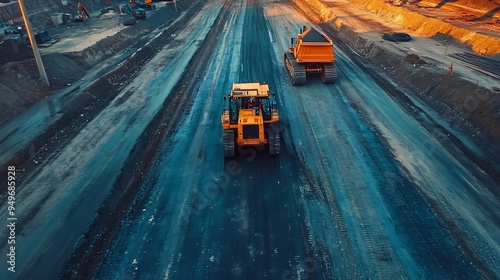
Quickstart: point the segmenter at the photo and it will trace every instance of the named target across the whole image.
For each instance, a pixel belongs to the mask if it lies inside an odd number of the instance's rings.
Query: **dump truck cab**
[[[269,145],[269,153],[273,155],[279,153],[279,132],[270,125],[279,121],[279,117],[275,103],[270,94],[268,85],[257,83],[234,83],[231,90],[228,98],[225,98],[227,102],[221,117],[223,132],[224,153],[226,157],[235,155],[236,145],[241,146],[256,146]]]

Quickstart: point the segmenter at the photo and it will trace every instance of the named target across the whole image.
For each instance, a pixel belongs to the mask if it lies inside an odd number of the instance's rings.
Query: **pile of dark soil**
[[[80,78],[85,74],[85,70],[83,66],[79,65],[75,62],[63,54],[53,53],[44,56],[44,65],[47,70],[47,74],[52,88],[60,88],[72,83]]]
[[[0,66],[7,64],[9,62],[15,62],[33,58],[33,51],[29,47],[24,44],[22,44],[15,40],[9,39],[0,42]]]
[[[7,120],[9,116],[15,115],[23,111],[25,104],[32,104],[48,95],[46,86],[40,86],[42,83],[34,59],[31,59],[20,62],[11,62],[5,65],[0,68],[0,109],[0,124]],[[35,78],[35,72],[37,76]]]
[[[438,41],[444,45],[454,46],[455,47],[469,51],[469,52],[473,52],[471,47],[463,43],[462,43],[451,36],[446,34],[440,33],[442,32],[437,32],[435,35],[431,36],[431,38],[437,41]]]
[[[47,76],[51,85],[50,90],[41,80],[38,69],[34,59],[30,59],[17,62],[10,62],[0,68],[0,92],[2,92],[0,99],[0,106],[2,109],[0,113],[0,124],[7,120],[8,118],[21,112],[28,106],[39,100],[51,95],[53,91],[64,87],[85,75],[85,70],[76,63],[64,55],[55,53],[44,56],[43,60]]]
[[[418,56],[419,55],[414,54],[410,54],[405,57],[405,61],[406,61],[412,64],[425,64],[427,63]]]

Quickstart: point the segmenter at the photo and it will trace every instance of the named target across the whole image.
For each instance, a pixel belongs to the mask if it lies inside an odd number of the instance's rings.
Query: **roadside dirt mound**
[[[482,0],[456,0],[452,1],[434,0],[426,0],[426,2],[434,3],[436,6],[441,5],[441,6],[453,4],[451,5],[459,5],[476,9],[486,11],[488,11],[496,9],[500,7],[500,1]],[[410,1],[410,3],[413,2],[421,2],[419,1]]]
[[[12,62],[25,60],[33,57],[33,51],[24,44],[20,44],[18,41],[14,40],[6,39],[8,40],[0,41],[0,66],[7,64],[8,62]]]
[[[97,42],[93,45],[80,52],[71,52],[67,53],[68,56],[79,63],[85,65],[90,68],[126,48],[131,46],[136,43],[138,38],[148,34],[156,27],[149,22],[139,22],[139,23],[121,31],[114,35]]]
[[[492,54],[500,54],[500,39],[491,37],[464,29],[435,18],[430,18],[408,10],[404,8],[391,5],[386,3],[382,0],[348,0],[358,5],[370,12],[377,14],[383,18],[405,28],[412,30],[421,35],[429,37],[436,35],[438,33],[446,34],[455,38],[461,42],[471,45],[474,52],[491,55]]]
[[[414,54],[410,54],[405,57],[405,61],[410,63],[413,64],[425,64],[427,63],[418,56],[419,55]]]
[[[1,94],[5,94],[8,92],[25,96],[33,95],[33,100],[37,100],[41,98],[49,95],[51,91],[59,89],[80,78],[86,72],[83,68],[65,55],[56,53],[43,56],[43,61],[49,81],[51,85],[50,90],[41,80],[37,66],[34,58],[25,60],[18,62],[10,62],[0,68],[1,77],[0,82],[4,87],[5,91]],[[5,101],[1,97],[0,104]]]
[[[68,85],[82,77],[85,73],[85,68],[69,58],[63,54],[54,53],[44,56],[44,63],[47,70],[47,75],[51,84],[52,89],[60,88]]]
[[[294,4],[300,8],[305,14],[307,14],[311,21],[315,23],[321,23],[328,22],[334,20],[335,16],[331,10],[325,5],[318,0],[292,0]],[[343,20],[337,19],[338,25],[339,23]]]
[[[468,45],[462,43],[456,39],[449,35],[444,34],[440,32],[437,32],[436,34],[430,37],[431,38],[445,45],[449,45],[472,52],[473,52],[472,47]]]
[[[417,95],[449,121],[453,127],[464,131],[480,140],[481,144],[492,149],[498,149],[496,143],[500,143],[500,94],[494,92],[450,74],[445,71],[428,66],[421,58],[414,54],[403,56],[398,55],[378,46],[374,43],[361,38],[350,28],[343,26],[339,31],[342,40],[358,51],[369,61],[374,65],[381,65],[376,67],[384,76],[388,77],[400,86]]]
[[[4,122],[8,117],[19,113],[23,110],[24,104],[31,104],[48,95],[44,91],[44,87],[39,87],[40,81],[35,78],[33,74],[38,72],[34,59],[30,59],[22,62],[12,62],[0,68],[0,90],[1,94],[0,103],[0,124]]]

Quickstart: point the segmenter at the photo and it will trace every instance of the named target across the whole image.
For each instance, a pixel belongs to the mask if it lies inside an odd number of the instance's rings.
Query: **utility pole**
[[[28,35],[33,51],[37,66],[41,76],[42,80],[46,85],[50,87],[50,84],[42,62],[39,50],[30,25],[23,1],[24,0],[18,0],[18,1],[23,18]]]

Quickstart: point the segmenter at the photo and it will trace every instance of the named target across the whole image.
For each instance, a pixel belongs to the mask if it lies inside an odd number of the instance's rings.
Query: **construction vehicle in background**
[[[24,25],[18,25],[16,26],[12,26],[4,30],[5,38],[16,41],[23,44],[31,45],[31,43]],[[58,41],[50,37],[48,30],[38,30],[34,29],[34,37],[36,42],[39,47],[47,47]]]
[[[83,4],[79,2],[77,6],[77,14],[74,19],[74,21],[78,22],[82,22],[86,21],[91,18],[90,14],[84,4]]]
[[[15,25],[17,26],[11,26],[4,30],[5,38],[5,39],[9,39],[24,44],[30,44],[30,42],[25,26],[19,25]]]
[[[156,5],[152,3],[154,1],[150,0],[146,0],[137,2],[138,1],[133,0],[129,0],[129,2],[132,8],[136,9],[137,8],[141,8],[147,10],[152,10],[156,9]]]
[[[134,8],[128,3],[124,3],[126,4],[120,4],[119,7],[119,16],[124,25],[131,25],[135,24],[137,19],[146,19],[146,12],[144,9],[140,8]]]
[[[280,136],[278,128],[274,125],[279,121],[279,117],[274,100],[270,94],[268,85],[257,83],[234,83],[230,92],[229,97],[221,117],[223,132],[223,137],[224,157],[230,157],[235,156],[236,146],[263,146],[267,144],[269,147],[269,154],[274,155],[280,153]],[[227,96],[224,96],[225,101]]]
[[[146,11],[142,8],[135,8],[134,10],[133,8],[132,15],[137,19],[146,19]]]
[[[307,28],[304,26],[296,38],[291,38],[291,47],[284,55],[284,64],[290,76],[293,85],[298,85],[306,83],[306,77],[312,74],[317,73],[321,74],[321,78],[324,83],[331,83],[335,81],[337,77],[337,74],[332,40],[327,36],[311,27]]]

